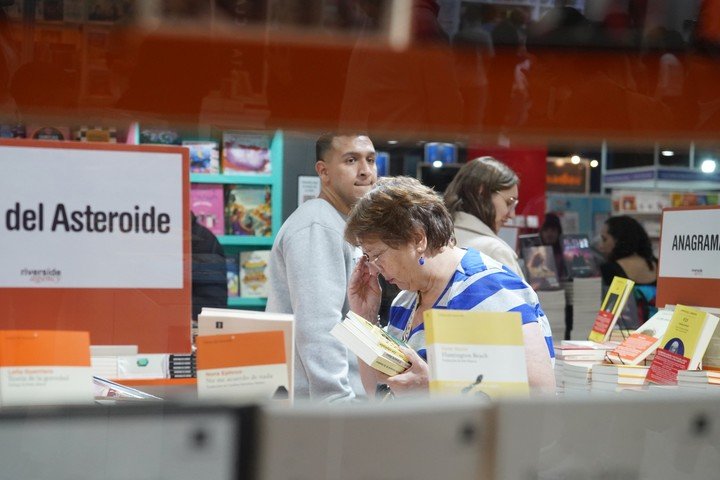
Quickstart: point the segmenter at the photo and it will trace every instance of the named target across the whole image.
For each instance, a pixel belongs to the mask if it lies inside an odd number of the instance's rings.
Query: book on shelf
[[[39,140],[64,141],[67,141],[71,140],[70,133],[70,128],[67,126],[58,126],[36,125],[28,125],[26,132],[27,138]]]
[[[531,246],[522,249],[523,262],[526,268],[527,274],[527,281],[534,290],[543,290],[556,289],[560,288],[557,269],[553,252],[551,246]]]
[[[532,234],[521,234],[518,238],[520,250],[522,251],[527,248],[541,246],[542,242],[540,236],[536,232]]]
[[[222,170],[224,174],[253,174],[260,173],[267,174],[271,173],[270,138],[268,134],[258,133],[226,131],[222,133]]]
[[[284,332],[280,330],[198,336],[197,341],[197,370],[198,396],[202,399],[236,400],[246,398],[274,398],[285,399],[289,398],[290,386],[286,354]]]
[[[666,308],[660,310],[618,345],[615,349],[608,353],[608,360],[615,364],[632,365],[638,365],[657,349],[667,329],[673,314],[672,310]]]
[[[213,141],[195,141],[185,140],[182,145],[188,148],[190,160],[190,173],[202,173],[215,174],[220,173],[220,168],[218,147],[218,143]]]
[[[615,276],[601,304],[600,310],[597,314],[589,335],[588,340],[600,343],[606,342],[609,338],[614,327],[622,313],[625,304],[631,293],[634,286],[634,281],[621,277]]]
[[[82,126],[73,133],[76,141],[84,142],[118,143],[118,133],[116,127],[108,126],[96,126],[92,127]]]
[[[181,133],[177,130],[169,128],[147,126],[139,128],[139,143],[144,144],[175,145],[181,145],[183,141]]]
[[[90,337],[88,332],[78,331],[23,330],[1,330],[0,338],[0,406],[33,405],[86,404],[93,403],[92,371],[90,357]]]
[[[267,298],[269,286],[267,274],[270,255],[270,250],[253,250],[240,252],[239,291],[240,297],[247,298]]]
[[[430,374],[429,386],[431,394],[479,395],[486,394],[491,396],[514,395],[528,395],[529,389],[521,316],[518,312],[489,312],[431,309],[425,312],[424,316],[427,356]]]
[[[255,332],[282,331],[284,336],[284,345],[290,398],[292,399],[293,393],[295,350],[295,340],[294,315],[288,314],[233,309],[207,308],[202,309],[198,317],[198,338],[207,336],[240,333]]]
[[[700,365],[703,356],[718,324],[718,317],[700,309],[682,305],[677,305],[664,335],[652,361],[647,379],[656,384],[676,384],[678,371],[683,370],[696,370]]]
[[[191,184],[190,189],[190,208],[199,223],[207,228],[217,236],[225,235],[224,200],[223,185],[205,184]]]
[[[599,275],[599,269],[595,260],[594,254],[590,246],[590,242],[587,235],[579,234],[567,234],[562,236],[563,256],[566,268],[570,277],[577,278],[595,277]]]
[[[239,297],[239,265],[238,258],[232,257],[226,257],[227,279],[227,283],[228,297]]]
[[[225,200],[225,226],[227,235],[254,236],[268,237],[272,235],[271,186],[227,185]]]
[[[369,366],[387,375],[391,376],[401,373],[411,366],[407,358],[399,346],[408,346],[394,338],[377,325],[370,322],[354,312],[349,311],[341,322],[335,325],[330,331],[331,335],[344,345],[362,361]]]

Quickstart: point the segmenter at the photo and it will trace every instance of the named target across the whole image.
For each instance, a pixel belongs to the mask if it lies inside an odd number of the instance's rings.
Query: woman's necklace
[[[417,310],[421,303],[422,299],[422,295],[420,291],[417,291],[417,299],[409,316],[408,321],[403,332],[402,338],[403,342],[407,342],[409,338],[412,328],[414,317]]]

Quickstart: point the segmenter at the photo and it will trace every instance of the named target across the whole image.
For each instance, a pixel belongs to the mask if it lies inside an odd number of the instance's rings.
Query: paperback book
[[[581,234],[568,234],[562,236],[563,253],[564,261],[569,275],[574,278],[578,278],[595,277],[599,275],[599,269],[595,261],[588,237]]]
[[[528,275],[526,280],[534,290],[548,290],[557,289],[560,287],[555,259],[553,254],[552,247],[548,246],[531,246],[522,249],[523,259]]]
[[[602,303],[600,311],[597,313],[596,318],[589,335],[588,340],[600,343],[607,342],[611,334],[612,330],[622,313],[625,304],[634,286],[634,282],[628,279],[616,276],[614,277]]]
[[[699,309],[682,305],[676,305],[671,319],[650,366],[648,380],[657,384],[677,384],[677,375],[679,370],[696,370],[700,365],[703,356],[718,323],[718,317]]]
[[[70,128],[66,126],[53,126],[31,125],[27,127],[27,138],[39,140],[45,140],[60,141],[71,140],[70,135]]]
[[[225,234],[225,227],[223,207],[224,206],[223,189],[223,185],[205,184],[191,184],[190,191],[190,208],[199,223],[207,228],[214,234],[218,236]]]
[[[632,365],[638,365],[643,361],[658,348],[672,318],[673,311],[669,309],[660,309],[657,313],[620,343],[615,349],[608,353],[608,358],[613,364]]]
[[[529,388],[521,316],[519,312],[487,312],[432,309],[425,312],[424,317],[427,356],[430,373],[429,387],[431,394],[478,395],[488,394],[492,397],[514,395],[529,395]]]
[[[201,173],[216,174],[220,172],[219,155],[217,142],[209,141],[185,141],[181,144],[189,149],[190,165],[190,173]]]
[[[228,174],[251,174],[258,173],[267,174],[271,173],[270,143],[270,139],[268,135],[239,132],[223,132],[222,139],[222,165],[223,173]]]
[[[226,230],[227,235],[254,236],[268,237],[272,235],[271,187],[267,186],[242,186],[228,185],[226,192],[225,208]]]
[[[232,257],[226,257],[227,277],[227,281],[228,297],[239,297],[239,267],[238,258]]]
[[[284,331],[264,331],[260,332],[236,333],[219,335],[197,336],[197,375],[198,397],[203,400],[210,399],[236,401],[247,398],[269,398],[288,399],[291,386],[289,380],[284,335]]]
[[[373,324],[350,310],[343,321],[335,325],[330,333],[362,361],[371,367],[387,375],[392,376],[404,371],[411,366],[399,346],[407,346],[402,342],[394,338],[377,325]]]
[[[293,382],[295,351],[295,339],[294,316],[290,314],[285,314],[234,309],[204,308],[198,317],[198,338],[207,336],[233,334],[237,333],[278,331],[283,334],[284,344],[284,353],[290,396],[291,401],[293,394]],[[198,358],[198,369],[201,363]]]
[[[253,251],[244,251],[240,253],[239,292],[240,296],[246,298],[266,298],[268,295],[268,281],[267,272],[270,255],[270,250],[257,250]]]

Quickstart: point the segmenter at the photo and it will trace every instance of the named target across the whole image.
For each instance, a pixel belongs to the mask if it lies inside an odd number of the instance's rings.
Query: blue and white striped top
[[[550,324],[541,307],[536,293],[527,283],[506,267],[492,258],[473,249],[467,249],[465,254],[444,291],[432,308],[443,309],[501,312],[520,312],[523,324],[539,322],[542,328],[551,359],[555,358]],[[402,339],[403,333],[417,300],[417,291],[402,291],[394,300],[390,310],[388,333]],[[424,322],[412,329],[407,344],[426,360]]]

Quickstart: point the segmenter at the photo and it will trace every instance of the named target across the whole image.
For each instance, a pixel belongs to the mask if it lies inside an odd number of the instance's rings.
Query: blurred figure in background
[[[453,218],[455,239],[458,247],[471,247],[487,255],[506,266],[512,271],[524,279],[517,254],[510,246],[497,235],[501,227],[510,219],[515,217],[515,208],[518,203],[518,190],[519,178],[507,165],[491,157],[481,157],[469,161],[460,169],[445,191],[444,198],[445,204]]]
[[[552,247],[553,254],[559,280],[565,280],[568,276],[565,266],[561,238],[563,232],[560,218],[554,213],[548,212],[545,217],[544,223],[541,227],[539,233],[541,244]]]
[[[635,328],[643,323],[658,310],[655,305],[657,285],[658,262],[653,252],[652,245],[648,235],[643,227],[638,221],[631,217],[624,215],[609,218],[602,227],[601,236],[600,251],[605,255],[607,260],[601,267],[603,291],[607,290],[614,276],[627,278],[635,282],[633,293],[636,308],[627,308],[629,327]]]

